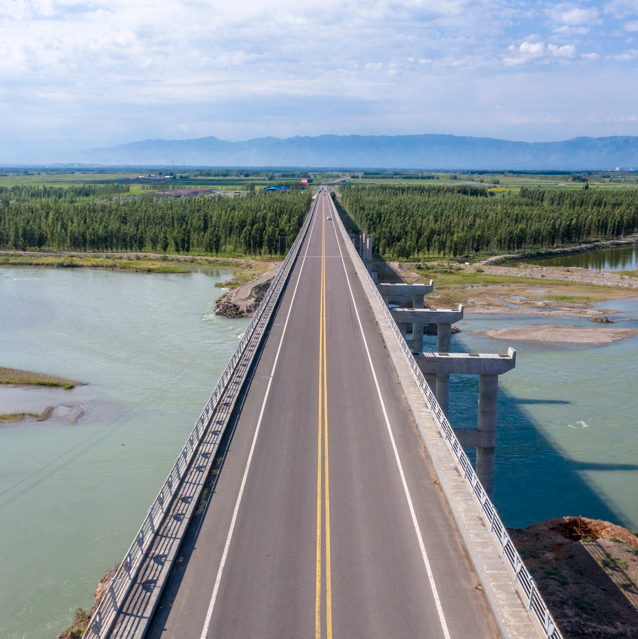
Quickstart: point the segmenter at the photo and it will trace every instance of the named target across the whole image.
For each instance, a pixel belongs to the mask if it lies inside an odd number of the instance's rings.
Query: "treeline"
[[[407,259],[427,255],[459,256],[485,252],[559,246],[597,239],[612,239],[638,231],[638,189],[613,190],[589,189],[565,190],[522,188],[518,195],[497,196],[481,186],[460,185],[456,186],[348,186],[343,191],[343,204],[360,228],[371,235],[380,254]]]
[[[108,184],[104,185],[88,185],[61,187],[45,186],[27,186],[23,185],[7,186],[0,186],[0,201],[2,206],[5,206],[16,200],[22,201],[29,200],[50,199],[65,200],[78,198],[95,197],[101,197],[111,195],[115,195],[129,192],[129,185],[123,184]]]
[[[218,254],[242,252],[247,255],[276,255],[292,244],[303,223],[311,204],[311,194],[297,192],[254,195],[231,198],[222,196],[175,199],[144,197],[134,200],[104,200],[87,199],[72,203],[64,200],[35,200],[27,204],[0,207],[0,248],[18,250],[36,250],[45,249],[95,252],[100,251],[139,251]]]

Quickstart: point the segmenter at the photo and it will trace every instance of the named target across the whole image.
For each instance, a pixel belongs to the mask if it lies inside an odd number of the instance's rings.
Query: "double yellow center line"
[[[317,482],[317,538],[316,561],[316,610],[315,633],[316,639],[321,639],[322,633],[322,589],[323,585],[322,574],[322,540],[323,536],[322,523],[322,512],[325,506],[325,575],[326,597],[326,639],[332,639],[332,609],[331,584],[329,482],[328,429],[327,398],[326,336],[325,272],[326,258],[325,252],[326,220],[324,208],[322,205],[322,249],[321,272],[320,311],[319,368],[318,421],[318,459]]]

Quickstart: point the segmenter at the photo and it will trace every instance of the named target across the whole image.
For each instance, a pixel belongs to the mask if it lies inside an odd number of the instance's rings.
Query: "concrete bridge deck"
[[[327,193],[321,190],[309,230],[231,428],[232,432],[206,499],[195,516],[147,633],[147,637],[190,639],[210,637],[275,639],[310,638],[497,637],[496,627],[469,560],[419,438],[365,293],[334,221],[326,219],[332,212]]]

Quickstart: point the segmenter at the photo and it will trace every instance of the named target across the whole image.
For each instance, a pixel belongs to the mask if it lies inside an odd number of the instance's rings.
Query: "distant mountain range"
[[[283,139],[268,137],[239,142],[231,142],[212,137],[187,140],[148,140],[111,147],[65,153],[61,161],[107,165],[176,166],[243,167],[285,167],[375,169],[404,169],[547,170],[612,170],[618,167],[638,170],[638,138],[629,136],[596,138],[580,137],[565,141],[532,143],[463,136],[427,135],[390,136],[326,135],[314,137],[295,137]]]

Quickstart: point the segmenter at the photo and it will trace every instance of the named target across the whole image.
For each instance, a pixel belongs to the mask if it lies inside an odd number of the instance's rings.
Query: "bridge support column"
[[[424,373],[424,376],[427,383],[430,388],[430,389],[435,396],[436,398],[436,381],[437,375],[434,373]]]
[[[449,389],[441,388],[440,381],[444,374],[449,380],[449,374],[479,375],[479,404],[477,428],[453,428],[462,447],[467,448],[475,447],[477,451],[476,458],[476,472],[488,496],[492,497],[494,485],[495,456],[497,418],[498,376],[507,372],[515,367],[516,351],[510,347],[507,354],[423,353],[415,356],[416,361],[431,388],[435,377],[437,387],[435,395],[439,404],[444,411],[448,408],[442,401],[450,398],[441,398],[440,393]]]
[[[447,417],[449,409],[449,373],[440,372],[436,376],[436,398],[443,412]],[[449,353],[451,340],[451,324],[447,323],[439,323],[437,326],[437,353]]]
[[[412,337],[411,350],[414,352],[423,352],[424,323],[422,321],[412,323]],[[413,297],[413,309],[425,309],[424,294],[415,294]]]
[[[494,483],[497,412],[498,382],[498,375],[494,374],[479,375],[479,395],[478,418],[478,427],[480,442],[476,449],[476,472],[485,490],[490,497],[493,495]]]

